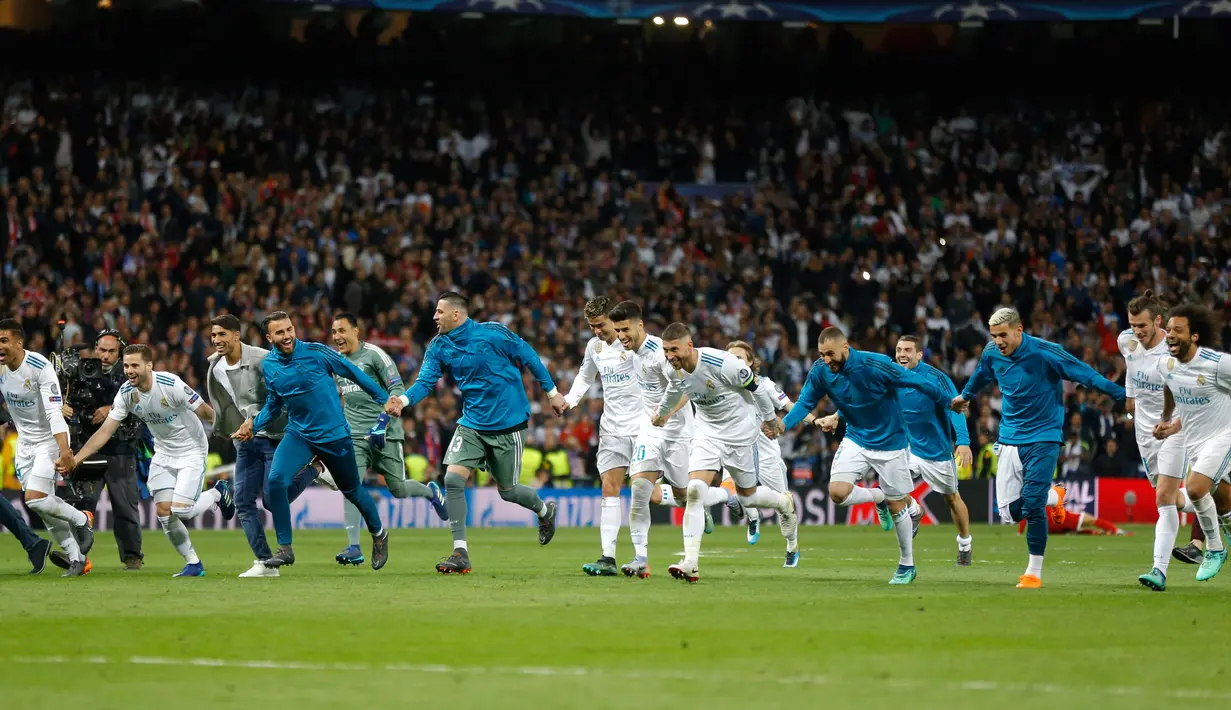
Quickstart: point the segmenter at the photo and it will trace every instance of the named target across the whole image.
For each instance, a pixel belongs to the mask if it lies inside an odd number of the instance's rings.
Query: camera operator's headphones
[[[99,332],[96,337],[94,343],[97,346],[98,341],[107,336],[115,337],[119,343],[121,351],[128,345],[119,331],[115,329],[109,328]]]

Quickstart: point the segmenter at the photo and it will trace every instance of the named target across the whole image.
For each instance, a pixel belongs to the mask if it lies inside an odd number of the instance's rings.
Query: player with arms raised
[[[910,450],[910,467],[912,476],[922,478],[930,488],[944,497],[958,531],[956,566],[972,566],[972,543],[968,510],[958,491],[957,465],[968,466],[972,459],[969,434],[965,416],[950,409],[947,402],[939,405],[915,390],[904,388],[897,391],[897,396],[907,427]],[[922,344],[916,336],[907,335],[899,338],[895,348],[896,361],[907,369],[933,379],[949,398],[957,394],[956,388],[949,376],[942,371],[924,362]],[[922,513],[913,498],[910,502],[913,531],[917,532]]]
[[[1217,328],[1215,318],[1207,308],[1193,304],[1182,304],[1171,311],[1166,338],[1170,357],[1159,361],[1158,372],[1164,379],[1164,404],[1161,421],[1155,428],[1155,437],[1164,440],[1183,433],[1185,452],[1193,467],[1184,486],[1206,537],[1206,551],[1196,575],[1198,581],[1207,581],[1217,575],[1227,558],[1225,544],[1219,530],[1219,519],[1212,491],[1220,483],[1231,483],[1231,377],[1231,356],[1202,344],[1213,344]],[[1155,569],[1140,578],[1142,584],[1158,591],[1165,589],[1165,575]]]
[[[784,427],[791,428],[799,424],[827,395],[837,408],[837,414],[822,418],[821,425],[826,431],[835,431],[840,417],[847,421],[846,434],[834,457],[829,487],[830,497],[839,507],[874,502],[882,530],[895,530],[900,552],[899,565],[889,584],[906,585],[914,581],[917,575],[913,555],[913,527],[908,505],[912,488],[907,431],[895,393],[902,388],[917,389],[938,405],[949,401],[949,397],[934,380],[902,367],[883,354],[853,349],[840,329],[828,326],[818,337],[819,360],[811,368],[796,404],[784,420]],[[870,472],[876,472],[880,488],[866,488],[855,485]]]
[[[43,355],[24,350],[25,338],[22,324],[13,319],[1,319],[0,326],[0,388],[13,425],[18,435],[14,463],[17,477],[22,486],[25,504],[42,518],[56,542],[64,551],[70,562],[66,577],[80,576],[86,572],[86,556],[93,544],[92,516],[74,508],[55,494],[59,474],[56,467],[66,468],[72,461],[67,425],[62,414],[63,399],[54,369]]]
[[[597,378],[602,384],[603,408],[600,424],[597,464],[600,475],[602,490],[600,521],[601,555],[597,561],[583,564],[583,571],[590,576],[613,576],[617,574],[616,557],[617,543],[622,517],[621,489],[632,457],[635,440],[643,414],[636,358],[617,338],[610,316],[614,303],[608,296],[599,296],[586,303],[583,314],[594,335],[587,343],[581,365],[565,399],[570,409],[576,407],[586,395]]]
[[[961,394],[953,399],[951,405],[954,411],[964,412],[981,389],[994,380],[999,386],[1004,404],[999,429],[1000,450],[996,481],[998,506],[1005,523],[1028,520],[1026,536],[1029,556],[1026,572],[1019,577],[1017,588],[1039,589],[1048,534],[1047,507],[1051,505],[1059,522],[1064,519],[1062,495],[1051,485],[1059,458],[1065,416],[1063,383],[1067,380],[1096,390],[1118,401],[1125,399],[1125,390],[1102,376],[1058,345],[1024,334],[1020,315],[1011,308],[1000,308],[988,319],[992,342],[988,343],[973,374]]]
[[[793,497],[786,484],[786,467],[778,439],[769,437],[762,431],[757,433],[757,484],[778,493]],[[767,377],[758,374],[760,363],[750,343],[737,340],[728,344],[727,351],[738,358],[753,371],[758,388],[765,388],[777,411],[790,411],[794,404],[777,383]],[[779,516],[779,525],[786,543],[785,568],[796,568],[799,563],[799,555],[797,535],[797,524],[788,528],[786,519]],[[755,507],[744,510],[750,521],[749,543],[755,544],[756,540],[752,536],[752,520],[757,519],[757,535],[759,539],[759,512]]]
[[[219,480],[212,489],[202,491],[208,448],[207,436],[202,422],[213,424],[214,410],[190,387],[174,374],[153,370],[153,351],[143,343],[124,347],[122,367],[128,381],[120,387],[106,420],[73,458],[72,467],[79,465],[106,444],[129,413],[141,420],[153,434],[155,454],[150,464],[148,485],[153,497],[159,522],[168,539],[185,560],[185,568],[174,577],[205,577],[205,570],[192,544],[184,521],[193,519],[217,505],[225,519],[231,519],[235,513],[232,491],[227,481]]]
[[[668,568],[672,576],[692,583],[699,579],[698,563],[704,524],[705,495],[719,472],[725,469],[731,472],[741,504],[745,507],[771,508],[783,516],[784,533],[793,538],[797,524],[793,496],[757,487],[757,436],[763,429],[772,437],[782,432],[768,391],[758,387],[750,367],[733,355],[721,350],[694,347],[689,328],[681,323],[673,323],[665,329],[662,337],[665,354],[674,369],[666,394],[652,422],[654,426],[663,427],[686,395],[697,408],[695,434],[689,457],[689,476],[683,525],[684,560]]]
[[[428,499],[440,519],[447,520],[443,493],[434,481],[426,485],[408,478],[405,466],[403,443],[405,435],[400,421],[394,421],[384,408],[363,392],[359,385],[341,375],[337,379],[342,398],[343,410],[351,430],[357,468],[361,478],[370,468],[383,476],[389,492],[396,498],[420,497]],[[405,391],[397,368],[390,356],[378,346],[360,340],[357,317],[352,314],[344,312],[335,315],[331,328],[332,339],[339,352],[392,396],[401,398]],[[339,564],[361,565],[365,560],[360,544],[363,519],[358,509],[348,500],[344,500],[344,521],[348,537],[348,547],[334,557]]]

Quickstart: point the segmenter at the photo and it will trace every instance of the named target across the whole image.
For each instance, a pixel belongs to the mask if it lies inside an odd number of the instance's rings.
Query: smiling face
[[[912,369],[918,365],[922,358],[922,352],[913,341],[903,339],[899,339],[895,348],[895,360],[899,364],[908,369]]]
[[[1197,346],[1199,337],[1192,333],[1188,319],[1184,317],[1174,317],[1169,320],[1166,339],[1169,353],[1181,361],[1186,362],[1191,359],[1194,350]]]
[[[148,361],[139,353],[132,353],[123,356],[123,368],[124,374],[128,381],[142,391],[147,391],[150,387],[153,369],[153,361]]]
[[[269,322],[266,336],[268,341],[283,354],[290,354],[293,350],[296,337],[295,327],[289,317]]]
[[[232,331],[217,325],[211,326],[210,340],[211,344],[219,354],[229,357],[234,357],[238,355],[239,351],[242,347],[241,337],[239,331]]]
[[[611,324],[616,337],[627,350],[636,350],[645,340],[644,322],[640,319],[628,319],[630,320],[615,321]]]
[[[1147,348],[1157,344],[1158,335],[1162,325],[1162,318],[1154,315],[1148,308],[1136,314],[1129,312],[1128,321],[1135,338]]]
[[[664,341],[664,353],[669,363],[677,370],[683,369],[690,372],[696,368],[697,354],[691,339],[678,339],[676,340]]]
[[[19,332],[4,330],[0,330],[0,359],[10,370],[14,370],[21,365],[21,361],[24,357],[24,338]]]
[[[842,370],[846,363],[849,357],[849,344],[844,338],[837,338],[833,339],[821,341],[818,346],[819,354],[822,359],[832,372],[836,374]]]
[[[359,331],[357,327],[344,318],[340,318],[333,321],[331,328],[331,335],[334,343],[341,354],[348,355],[353,353],[358,349],[359,343]]]
[[[457,327],[463,322],[465,315],[462,310],[449,303],[447,300],[441,299],[438,303],[433,319],[440,334],[445,334]]]
[[[594,335],[607,344],[614,342],[616,335],[613,323],[606,314],[587,319],[588,324]]]

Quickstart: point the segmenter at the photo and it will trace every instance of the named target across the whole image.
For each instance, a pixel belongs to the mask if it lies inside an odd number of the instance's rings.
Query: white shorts
[[[1193,472],[1202,474],[1216,482],[1223,481],[1231,481],[1231,434],[1222,434],[1195,446],[1186,446],[1188,460],[1191,464]]]
[[[882,451],[866,449],[848,439],[843,439],[834,457],[831,472],[831,482],[849,483],[853,485],[862,481],[870,471],[878,476],[880,486],[888,500],[899,500],[905,498],[912,492],[913,486],[910,470],[909,449]]]
[[[956,461],[952,459],[941,461],[934,461],[923,459],[911,453],[909,461],[912,476],[922,478],[932,490],[943,495],[952,495],[958,493],[958,483]]]
[[[1161,441],[1152,437],[1137,441],[1140,454],[1148,478],[1152,486],[1156,487],[1159,475],[1182,480],[1186,477],[1188,464],[1185,452],[1184,436],[1182,432]]]
[[[994,444],[994,451],[998,457],[996,477],[996,499],[1000,512],[1002,523],[1011,524],[1015,522],[1010,511],[1010,504],[1020,499],[1024,480],[1024,470],[1017,447],[1010,445]]]
[[[707,439],[693,440],[689,455],[689,472],[708,471],[720,472],[725,470],[729,473],[737,488],[748,489],[757,487],[758,453],[755,441],[744,444],[734,444]]]
[[[780,493],[787,493],[786,478],[786,465],[781,455],[781,449],[777,442],[764,437],[759,437],[757,445],[758,449],[758,485]]]
[[[14,458],[15,473],[23,491],[30,490],[36,491],[49,495],[55,492],[57,482],[62,478],[55,470],[55,462],[59,455],[59,446],[53,441],[48,443],[24,446],[19,437]]]
[[[195,502],[201,494],[206,468],[206,456],[201,454],[162,458],[157,453],[150,463],[148,481],[148,487],[152,494],[161,490],[173,490],[173,502]]]
[[[630,464],[632,458],[635,438],[630,436],[600,436],[599,445],[597,453],[597,466],[600,474],[619,468],[627,468]]]
[[[635,445],[629,471],[630,475],[648,472],[659,472],[669,485],[675,488],[683,488],[687,486],[689,470],[689,441],[672,441],[657,437],[640,437]]]

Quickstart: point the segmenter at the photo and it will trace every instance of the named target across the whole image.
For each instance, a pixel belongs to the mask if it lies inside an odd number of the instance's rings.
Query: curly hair
[[[609,316],[615,304],[614,300],[607,296],[599,296],[590,300],[585,304],[583,312],[584,317],[588,320],[605,316]]]

